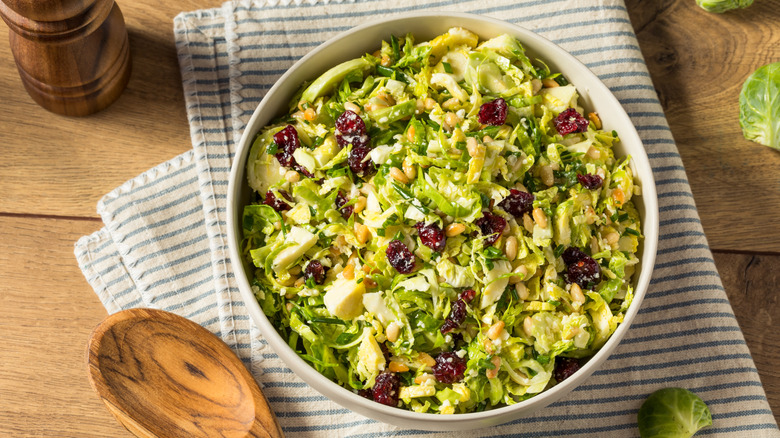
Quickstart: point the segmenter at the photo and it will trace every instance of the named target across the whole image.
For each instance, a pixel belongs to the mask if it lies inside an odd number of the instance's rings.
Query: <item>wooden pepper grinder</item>
[[[30,95],[39,105],[55,113],[72,116],[84,116],[104,109],[119,97],[127,84],[130,74],[130,55],[127,33],[122,13],[113,0],[0,0],[0,14],[9,27],[10,44],[23,84]]]

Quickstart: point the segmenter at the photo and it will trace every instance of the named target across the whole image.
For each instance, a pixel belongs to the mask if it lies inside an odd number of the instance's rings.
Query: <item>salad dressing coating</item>
[[[620,140],[616,132],[601,131],[601,118],[580,108],[576,88],[540,61],[529,59],[520,43],[506,34],[480,43],[477,34],[455,27],[430,41],[416,43],[411,35],[382,42],[381,50],[335,66],[300,91],[290,104],[290,111],[261,130],[253,143],[247,165],[248,180],[256,199],[243,212],[243,254],[256,268],[251,283],[260,306],[289,346],[324,376],[379,403],[422,412],[448,414],[478,411],[517,403],[547,389],[573,373],[604,344],[619,325],[632,300],[631,278],[641,235],[639,216],[630,199],[638,193],[627,158],[616,159],[611,147]]]

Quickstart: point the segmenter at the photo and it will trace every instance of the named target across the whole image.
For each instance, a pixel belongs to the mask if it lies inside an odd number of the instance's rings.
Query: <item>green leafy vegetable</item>
[[[388,371],[399,380],[398,407],[419,412],[450,414],[488,410],[520,402],[551,387],[560,357],[588,357],[600,348],[621,324],[633,297],[631,283],[642,231],[632,197],[642,195],[626,159],[616,159],[612,150],[618,134],[590,128],[562,134],[553,121],[569,108],[581,111],[576,87],[539,60],[530,60],[519,41],[506,34],[480,43],[477,35],[465,29],[454,28],[430,41],[415,42],[412,35],[384,40],[379,51],[338,65],[303,87],[292,99],[287,111],[258,132],[247,160],[247,182],[255,192],[242,217],[242,253],[252,269],[251,287],[264,313],[293,350],[322,375],[349,390],[373,389]],[[602,266],[600,278],[582,284],[578,295],[567,272],[566,251],[575,247]],[[459,364],[450,382],[430,378],[432,362],[447,352]],[[579,182],[578,174],[601,174],[604,186],[590,191]],[[479,114],[506,105],[506,117],[492,116],[487,124]],[[561,87],[539,89],[539,79],[555,79]],[[497,337],[487,335],[491,327],[501,327]],[[542,177],[545,169],[552,170],[552,180]],[[587,152],[592,148],[600,152],[595,160]],[[620,236],[613,244],[605,237]],[[619,188],[622,202],[614,202]],[[298,178],[286,178],[292,169]]]
[[[761,67],[749,76],[744,84],[739,98],[740,108],[740,124],[745,138],[752,141],[780,150],[780,61]]]
[[[712,418],[709,409],[702,399],[695,394],[683,388],[665,388],[652,393],[642,405],[638,413],[638,427],[642,438],[687,438],[693,436],[699,429],[712,425]]]
[[[730,10],[749,7],[753,2],[753,0],[696,0],[696,3],[703,9],[709,12],[722,13]]]

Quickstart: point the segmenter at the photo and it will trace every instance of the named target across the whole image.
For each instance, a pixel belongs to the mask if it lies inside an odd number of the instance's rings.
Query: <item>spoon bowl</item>
[[[153,309],[130,309],[110,315],[93,332],[88,345],[87,356],[88,375],[91,384],[109,410],[130,432],[140,437],[282,437],[283,433],[268,403],[254,379],[240,360],[226,344],[199,325],[175,314]]]

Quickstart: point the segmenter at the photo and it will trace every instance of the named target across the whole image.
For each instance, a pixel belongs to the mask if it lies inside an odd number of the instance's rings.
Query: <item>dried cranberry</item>
[[[366,127],[364,121],[354,112],[347,110],[340,115],[335,122],[336,130],[336,137],[338,144],[343,148],[349,144],[353,144],[353,148],[368,145],[368,136],[366,132]]]
[[[594,190],[599,188],[602,186],[603,180],[601,176],[594,174],[577,174],[577,178],[580,183],[586,188],[590,190]]]
[[[533,210],[534,195],[530,193],[514,189],[510,189],[510,194],[497,205],[506,211],[516,217],[521,217],[525,214]]]
[[[433,250],[438,252],[442,252],[446,245],[446,239],[444,231],[437,225],[432,223],[433,224],[426,225],[422,222],[418,222],[415,227],[418,231],[421,242]]]
[[[347,161],[350,168],[355,175],[362,176],[367,176],[375,172],[375,166],[368,154],[370,150],[369,146],[362,145],[364,146],[353,146],[352,150],[349,153]]]
[[[454,333],[450,334],[454,348],[455,349],[457,349],[463,346],[464,342],[464,340],[462,334],[458,333]]]
[[[456,322],[448,318],[444,320],[444,322],[440,328],[440,332],[443,334],[446,334],[458,328],[460,326]]]
[[[476,291],[472,289],[468,289],[459,294],[459,298],[467,303],[469,303],[473,300],[476,295]]]
[[[287,125],[285,128],[274,134],[274,141],[277,145],[277,152],[275,156],[281,165],[289,168],[295,164],[295,160],[293,156],[294,151],[300,146],[300,142],[296,129],[291,125]]]
[[[395,373],[389,372],[383,372],[376,377],[374,385],[372,389],[373,397],[373,401],[389,406],[397,407],[398,399],[400,383],[400,378]]]
[[[589,289],[591,284],[597,284],[600,280],[600,266],[594,259],[586,255],[585,257],[572,264],[569,265],[566,276],[566,281],[569,283],[575,283],[584,288]]]
[[[345,207],[344,206],[348,201],[343,192],[339,191],[335,199],[335,204],[336,208],[340,211],[343,218],[348,220],[353,213],[354,209],[352,205]]]
[[[463,378],[467,366],[466,361],[453,352],[443,352],[436,357],[436,363],[433,367],[433,373],[438,382],[450,384],[458,382]]]
[[[358,395],[367,399],[372,400],[373,400],[373,392],[371,388],[367,388],[369,389],[362,389],[358,390]]]
[[[267,191],[264,198],[263,204],[267,205],[273,208],[277,212],[289,210],[291,207],[288,203],[277,197],[272,191]],[[289,202],[292,202],[291,198],[286,192],[282,190],[278,190],[278,193]]]
[[[585,118],[573,108],[568,108],[562,112],[554,119],[554,123],[557,130],[561,135],[566,135],[572,133],[586,132],[588,127],[589,121]]]
[[[315,176],[304,167],[299,164],[295,163],[292,167],[297,171],[301,173],[305,176],[309,178],[313,178]]]
[[[561,357],[557,357],[555,367],[554,373],[554,377],[558,383],[562,382],[573,374],[580,369],[580,365],[577,359],[571,358]]]
[[[576,247],[567,247],[562,254],[562,259],[566,265],[570,265],[588,256],[583,251]]]
[[[401,274],[407,274],[413,271],[415,264],[415,260],[414,256],[404,243],[398,240],[394,240],[390,242],[386,251],[386,255],[389,263]]]
[[[499,126],[504,124],[507,116],[508,107],[503,98],[499,98],[490,102],[482,104],[479,111],[478,119],[481,124]]]
[[[506,226],[506,220],[498,215],[485,211],[483,213],[483,217],[479,218],[475,223],[479,228],[483,236],[485,236],[485,247],[494,244],[498,239]]]
[[[308,264],[304,270],[304,275],[306,279],[313,278],[313,281],[317,284],[323,284],[325,277],[325,269],[320,261],[316,260],[311,260]]]
[[[458,299],[452,303],[450,312],[444,323],[440,329],[441,333],[445,334],[459,327],[465,320],[467,314],[466,307],[467,306],[465,301],[461,299]]]

